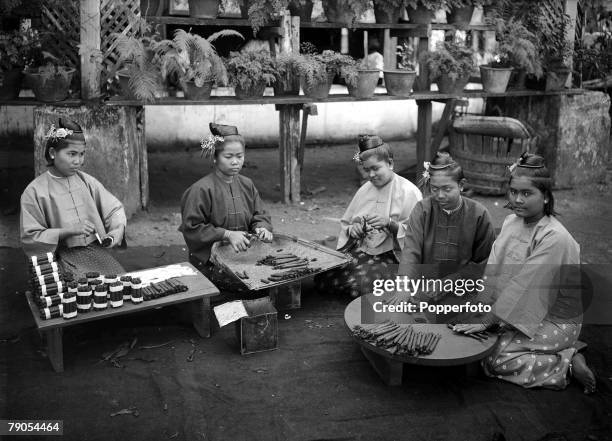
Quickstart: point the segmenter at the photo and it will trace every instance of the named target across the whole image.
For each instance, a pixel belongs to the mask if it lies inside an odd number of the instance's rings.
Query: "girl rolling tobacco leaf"
[[[423,197],[416,186],[393,171],[393,154],[390,148],[379,136],[361,135],[359,138],[358,151],[353,159],[360,162],[369,180],[358,189],[341,220],[341,229],[337,246],[338,250],[350,253],[353,259],[347,267],[326,273],[316,279],[317,286],[322,289],[342,292],[346,291],[354,297],[361,295],[363,290],[371,292],[373,280],[389,276],[389,265],[396,264],[403,247],[407,220],[414,206]]]
[[[227,240],[236,252],[245,251],[250,244],[249,233],[255,233],[260,240],[271,241],[273,237],[270,217],[266,214],[259,194],[254,184],[250,179],[239,174],[244,163],[245,149],[244,139],[238,132],[237,127],[210,123],[211,136],[202,142],[202,147],[205,155],[213,158],[215,167],[213,171],[187,189],[181,199],[182,222],[179,229],[182,233],[189,250],[190,262],[200,270],[220,288],[229,291],[244,291],[243,285],[234,277],[225,273],[221,268],[216,268],[210,260],[211,249],[214,242]]]
[[[101,248],[98,237],[105,246],[114,247],[123,243],[126,224],[126,216],[121,202],[103,187],[98,180],[80,170],[84,162],[86,146],[85,138],[81,126],[66,118],[60,118],[58,129],[53,124],[46,136],[45,157],[49,168],[27,186],[21,197],[20,233],[23,250],[29,255],[37,255],[55,251],[65,270],[81,274],[91,271],[116,274],[125,272],[121,265],[107,252]]]
[[[473,323],[456,325],[455,330],[468,333],[482,331],[498,323],[503,331],[493,352],[482,364],[486,374],[527,388],[542,387],[553,389],[564,389],[572,376],[584,386],[585,394],[595,391],[595,378],[582,355],[576,352],[576,344],[582,327],[582,313],[580,271],[580,246],[555,216],[551,177],[541,156],[524,153],[512,168],[508,195],[509,207],[515,212],[506,218],[499,236],[496,240],[487,263],[485,300],[492,305],[493,313],[474,319]]]

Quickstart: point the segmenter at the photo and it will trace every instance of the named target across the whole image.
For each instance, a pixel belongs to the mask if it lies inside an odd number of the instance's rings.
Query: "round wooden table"
[[[442,336],[435,350],[430,355],[413,356],[405,354],[392,354],[385,349],[353,335],[352,331],[355,326],[362,324],[362,306],[369,308],[372,312],[374,302],[380,301],[380,298],[369,295],[354,300],[346,307],[344,317],[346,325],[354,340],[361,346],[361,350],[384,381],[390,385],[398,385],[402,383],[403,363],[432,366],[448,366],[465,365],[469,367],[474,367],[475,363],[488,355],[493,349],[498,338],[496,334],[490,334],[488,339],[481,341],[455,333],[444,324],[438,324],[426,323],[427,317],[421,314],[380,312],[375,312],[374,320],[368,323],[381,323],[388,319],[399,324],[410,324],[417,332],[434,332]]]

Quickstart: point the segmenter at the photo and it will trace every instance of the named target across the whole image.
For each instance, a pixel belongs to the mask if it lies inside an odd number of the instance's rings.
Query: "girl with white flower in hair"
[[[431,163],[425,163],[425,169],[421,183],[431,194],[416,205],[407,224],[407,231],[399,269],[399,275],[405,275],[412,279],[417,279],[422,276],[432,279],[473,279],[482,273],[496,235],[489,214],[483,204],[461,195],[466,181],[461,167],[448,153],[438,152]],[[444,291],[433,289],[413,294],[420,300],[439,300],[446,296]]]
[[[252,180],[240,174],[245,159],[245,141],[234,126],[210,123],[211,136],[202,141],[203,154],[213,158],[214,170],[187,189],[181,199],[182,222],[179,229],[182,233],[189,250],[189,261],[201,271],[222,290],[235,292],[244,290],[243,285],[220,268],[216,268],[209,259],[213,243],[227,239],[236,252],[246,251],[252,239],[250,235],[255,234],[260,240],[269,241],[273,240],[271,220],[265,211],[259,194]]]
[[[466,333],[479,332],[496,325],[501,327],[502,333],[492,353],[483,361],[485,374],[528,388],[540,387],[552,389],[564,389],[573,376],[584,388],[585,394],[595,391],[596,378],[576,348],[582,325],[583,314],[580,260],[580,246],[556,218],[551,176],[541,156],[524,153],[512,167],[508,194],[509,206],[514,212],[506,218],[500,233],[493,246],[485,271],[486,285],[481,300],[493,305],[491,313],[473,317],[466,323],[456,325],[455,330]]]
[[[359,162],[369,179],[357,191],[341,219],[337,249],[350,254],[352,258],[351,263],[344,268],[327,272],[315,278],[316,286],[322,290],[331,290],[341,293],[347,293],[354,297],[372,291],[372,280],[390,277],[391,265],[396,265],[404,244],[407,220],[414,206],[422,197],[421,192],[413,183],[395,173],[392,149],[378,135],[360,135],[358,141],[358,150],[353,159]]]
[[[53,124],[46,136],[45,158],[49,169],[32,181],[26,188],[21,197],[20,231],[22,246],[27,255],[39,255],[48,252],[57,252],[58,259],[66,270],[78,274],[89,272],[100,272],[108,274],[124,273],[122,266],[102,247],[114,247],[123,243],[126,224],[126,217],[122,203],[114,196],[95,178],[80,170],[84,162],[86,149],[85,137],[80,126],[67,118],[60,118],[58,129]]]

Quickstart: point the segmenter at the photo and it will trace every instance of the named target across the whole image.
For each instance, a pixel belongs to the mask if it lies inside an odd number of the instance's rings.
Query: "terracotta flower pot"
[[[129,86],[129,76],[124,72],[116,72],[119,79],[119,83],[122,94],[123,97],[128,100],[139,100],[134,94]]]
[[[59,74],[55,75],[45,75],[35,72],[26,72],[25,74],[37,100],[44,102],[56,102],[65,100],[68,96],[73,74],[74,74],[75,70],[74,68],[64,68],[64,75]]]
[[[452,8],[450,12],[447,17],[448,23],[458,26],[465,26],[469,25],[474,11],[474,6],[466,6],[468,7],[456,8]]]
[[[202,87],[197,87],[194,81],[190,81],[182,83],[182,87],[184,94],[185,98],[189,100],[208,100],[211,94],[213,86],[213,81],[205,81]]]
[[[333,75],[328,75],[327,81],[323,81],[317,82],[309,86],[303,78],[300,79],[301,85],[305,95],[311,98],[318,99],[326,99],[329,95],[332,84],[333,79]]]
[[[358,70],[357,83],[353,85],[347,83],[348,91],[350,96],[358,98],[369,98],[373,96],[377,85],[380,74],[380,71],[376,69]]]
[[[464,91],[463,90],[469,81],[469,76],[464,77],[460,77],[456,80],[452,80],[447,74],[442,74],[435,83],[437,83],[439,92],[445,94],[451,94],[455,95],[460,94]]]
[[[398,23],[401,13],[401,11],[399,7],[395,10],[391,12],[381,6],[374,1],[374,12],[376,23],[389,23],[391,24]]]
[[[15,69],[0,73],[0,100],[13,100],[18,98],[20,92],[22,79],[23,75],[20,69]]]
[[[407,97],[411,95],[413,85],[416,78],[416,72],[408,70],[401,70],[387,70],[383,71],[385,84],[389,95],[396,96]]]
[[[327,0],[322,2],[324,11],[328,22],[333,23],[340,23],[349,26],[354,22],[355,16],[346,0]]]
[[[235,85],[235,94],[238,99],[254,99],[261,98],[264,94],[266,86],[266,81],[260,81],[262,82],[255,83],[248,89],[243,88],[239,85]]]
[[[510,79],[508,87],[515,90],[524,90],[526,87],[526,78],[527,74],[525,69],[520,69],[514,68]]]
[[[275,96],[295,96],[299,95],[300,89],[300,80],[298,75],[296,75],[292,72],[288,72],[285,76],[277,76],[276,81],[273,86]]]
[[[431,24],[435,17],[435,11],[428,9],[420,5],[415,9],[408,5],[406,9],[407,10],[409,18],[410,23],[417,24]]]
[[[313,0],[306,0],[303,5],[299,0],[292,0],[289,4],[288,8],[292,16],[299,16],[301,22],[310,22],[314,5]]]
[[[488,66],[480,66],[481,78],[484,91],[491,93],[504,93],[507,88],[513,68],[496,68]]]
[[[546,79],[545,90],[548,91],[560,90],[564,89],[568,79],[571,72],[569,68],[559,68],[546,73]]]
[[[189,0],[189,11],[191,17],[202,18],[215,18],[218,16],[219,8],[219,0]]]

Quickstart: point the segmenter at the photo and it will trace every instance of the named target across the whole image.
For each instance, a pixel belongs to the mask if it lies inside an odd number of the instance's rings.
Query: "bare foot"
[[[595,377],[593,373],[590,368],[589,368],[583,355],[577,352],[573,357],[571,361],[571,370],[572,376],[584,386],[584,393],[589,394],[595,392],[596,382]]]

